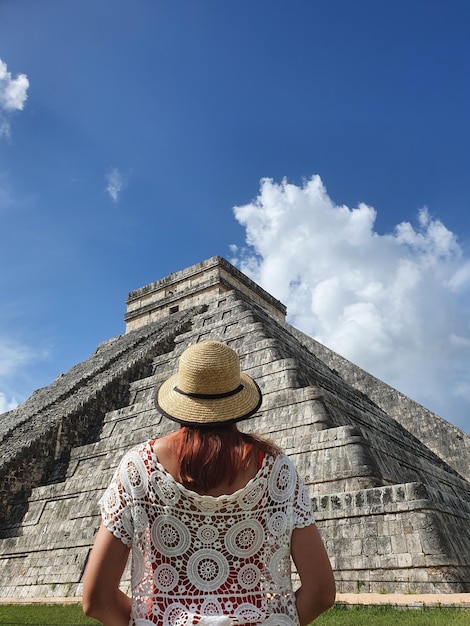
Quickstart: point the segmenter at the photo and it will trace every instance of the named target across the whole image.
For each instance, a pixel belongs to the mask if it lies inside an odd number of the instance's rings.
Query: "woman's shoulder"
[[[125,448],[121,455],[121,459],[123,460],[130,456],[132,457],[136,455],[144,457],[147,451],[150,451],[152,448],[152,440],[146,440],[133,445],[130,447]]]
[[[148,441],[148,444],[153,454],[160,464],[173,478],[177,479],[179,475],[179,470],[176,453],[175,440],[173,433],[160,438]]]
[[[161,438],[155,438],[142,441],[124,450],[121,457],[124,458],[130,455],[133,456],[137,454],[144,457],[151,453],[155,454],[157,456],[164,455],[169,449],[168,443],[165,436]]]

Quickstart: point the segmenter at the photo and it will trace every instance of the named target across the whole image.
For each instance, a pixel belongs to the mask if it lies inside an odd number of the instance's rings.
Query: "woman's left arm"
[[[131,599],[118,588],[129,556],[129,548],[119,539],[114,536],[105,526],[101,524],[94,543],[86,568],[84,576],[84,587],[82,601],[82,605],[85,615],[96,619],[106,626],[128,626],[130,620],[131,604]]]

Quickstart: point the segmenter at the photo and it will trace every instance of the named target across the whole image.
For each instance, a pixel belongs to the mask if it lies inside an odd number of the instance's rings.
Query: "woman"
[[[163,383],[157,392],[156,403],[161,414],[181,424],[178,431],[135,447],[125,455],[100,503],[103,520],[88,562],[84,578],[83,608],[86,615],[96,618],[106,626],[239,626],[305,626],[335,603],[335,585],[328,557],[315,525],[307,491],[291,462],[276,446],[266,440],[238,431],[236,422],[253,416],[261,406],[262,397],[258,386],[252,378],[241,372],[237,354],[225,344],[214,341],[204,341],[190,347],[181,354],[178,372]],[[118,589],[131,550],[132,554],[132,599]],[[290,579],[292,556],[302,584],[294,594]]]

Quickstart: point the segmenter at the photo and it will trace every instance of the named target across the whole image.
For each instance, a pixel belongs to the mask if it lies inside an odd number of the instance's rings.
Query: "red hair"
[[[239,471],[247,469],[255,451],[258,450],[274,456],[279,453],[279,448],[272,443],[257,436],[240,432],[235,424],[221,426],[205,427],[182,426],[180,430],[174,435],[176,446],[176,456],[180,473],[179,478],[180,482],[188,488],[197,492],[204,493],[227,481],[229,485],[233,483]]]

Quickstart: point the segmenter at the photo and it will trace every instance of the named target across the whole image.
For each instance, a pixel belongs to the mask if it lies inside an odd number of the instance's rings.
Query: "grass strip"
[[[426,607],[412,608],[402,608],[387,606],[354,606],[338,605],[314,621],[314,626],[434,626],[468,626],[470,622],[470,610],[455,608],[430,608]]]
[[[99,625],[97,621],[86,617],[82,612],[81,605],[77,604],[14,604],[10,605],[0,605],[0,625],[22,626],[24,625],[33,626],[66,626]]]
[[[468,626],[470,622],[470,610],[454,608],[401,608],[386,606],[352,606],[338,605],[314,621],[314,626],[462,626]],[[0,624],[4,626],[95,626],[100,623],[84,616],[80,605],[70,604],[63,605],[57,604],[26,604],[24,605],[0,605]]]

